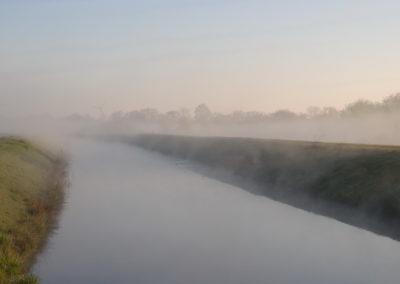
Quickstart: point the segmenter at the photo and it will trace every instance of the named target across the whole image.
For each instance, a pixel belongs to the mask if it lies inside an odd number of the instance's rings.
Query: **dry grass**
[[[47,234],[51,229],[56,214],[62,202],[62,196],[64,168],[64,163],[57,157],[24,140],[13,138],[1,138],[0,143],[0,198],[1,202],[0,211],[0,283],[37,283],[37,279],[28,273],[35,255],[43,245]]]

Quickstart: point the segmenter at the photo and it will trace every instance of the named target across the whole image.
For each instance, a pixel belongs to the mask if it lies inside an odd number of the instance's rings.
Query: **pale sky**
[[[212,110],[226,112],[237,109],[269,112],[283,108],[302,112],[309,106],[334,106],[340,108],[353,101],[361,98],[377,101],[400,90],[400,1],[377,0],[281,0],[277,1],[259,0],[71,0],[0,0],[0,114],[10,115],[41,114],[65,115],[71,113],[96,113],[96,107],[102,106],[107,113],[119,110],[125,111],[151,106],[163,111],[185,107],[192,109],[200,103],[207,103]]]

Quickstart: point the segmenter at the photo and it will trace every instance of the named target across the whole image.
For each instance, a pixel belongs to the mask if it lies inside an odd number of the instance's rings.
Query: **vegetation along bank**
[[[0,283],[38,283],[38,280],[29,271],[36,255],[44,245],[48,233],[54,228],[56,215],[62,205],[65,171],[65,163],[61,157],[42,149],[34,144],[20,138],[0,138]]]
[[[223,137],[197,137],[149,134],[122,138],[126,142],[184,160],[193,161],[200,165],[205,165],[202,172],[235,184],[259,194],[314,212],[328,216],[400,240],[400,147],[392,146],[327,143]]]

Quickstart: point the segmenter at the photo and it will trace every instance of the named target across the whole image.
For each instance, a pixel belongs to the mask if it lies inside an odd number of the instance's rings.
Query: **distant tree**
[[[113,121],[117,122],[122,120],[124,117],[124,113],[122,111],[118,111],[113,113],[110,115],[110,120]]]
[[[332,107],[325,107],[323,108],[322,109],[320,115],[323,118],[338,118],[340,114],[340,113],[336,108]]]
[[[245,111],[233,111],[233,112],[224,116],[224,118],[225,122],[232,123],[257,123],[261,122],[266,119],[264,118],[267,116],[263,113],[254,111],[243,112]]]
[[[316,107],[310,107],[307,109],[306,118],[312,119],[314,118],[318,119],[319,118],[338,118],[339,116],[339,111],[337,110],[333,107],[322,107],[324,108]]]
[[[134,121],[155,121],[159,120],[161,115],[159,111],[157,109],[151,108],[143,108],[145,109],[137,110],[133,110],[125,114],[124,117],[126,119],[133,122]]]
[[[190,120],[192,117],[191,111],[189,109],[185,108],[180,108],[180,109],[176,111],[179,113],[179,118],[181,119]]]
[[[197,106],[194,112],[194,117],[196,121],[200,122],[204,122],[208,121],[212,118],[212,114],[210,110],[207,105],[203,104],[199,104],[201,105]]]
[[[365,100],[360,100],[348,105],[341,113],[345,116],[354,116],[352,117],[360,116],[369,115],[376,112],[379,108],[380,107],[376,104],[372,102]]]
[[[246,119],[246,113],[240,110],[238,111],[234,111],[226,116],[229,122],[234,123],[240,123],[245,121]]]
[[[264,121],[266,117],[266,115],[264,113],[256,111],[247,111],[249,112],[245,112],[245,122],[248,123],[259,123]]]
[[[174,110],[175,111],[169,111],[165,113],[165,115],[168,119],[173,120],[178,120],[179,118],[179,112]]]
[[[185,108],[181,108],[176,112],[178,112],[177,129],[182,132],[184,133],[188,133],[188,130],[189,132],[191,128],[192,116],[191,112],[187,109]]]
[[[382,101],[381,106],[383,111],[387,112],[391,112],[400,111],[400,93],[396,93],[398,94],[391,95],[387,97]]]
[[[158,118],[159,114],[158,110],[154,108],[145,108],[141,110],[140,111],[141,115],[147,120],[154,120]]]
[[[269,117],[274,120],[281,120],[283,121],[288,120],[292,120],[298,118],[299,116],[295,113],[291,111],[287,110],[279,110],[275,112],[270,114]]]
[[[321,112],[322,111],[320,107],[312,106],[310,107],[308,107],[307,110],[306,117],[309,118],[314,118],[320,116]]]

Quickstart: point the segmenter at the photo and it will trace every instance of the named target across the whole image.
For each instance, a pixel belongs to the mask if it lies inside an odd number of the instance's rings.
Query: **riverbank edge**
[[[226,137],[202,137],[148,134],[127,137],[119,136],[117,140],[169,156],[194,162],[205,167],[198,167],[201,173],[220,180],[240,187],[251,192],[315,213],[398,240],[400,239],[400,147],[392,146],[295,141]],[[318,171],[318,175],[309,174],[313,170]],[[268,158],[258,158],[262,154]]]
[[[37,257],[45,247],[50,235],[57,227],[57,221],[63,206],[65,197],[65,189],[67,185],[67,162],[66,157],[62,154],[54,154],[40,146],[30,142],[28,139],[17,137],[6,137],[1,139],[9,139],[28,144],[36,150],[53,157],[51,160],[51,167],[46,173],[44,178],[45,185],[32,200],[24,200],[24,204],[28,204],[21,213],[22,218],[16,220],[14,227],[10,228],[5,232],[0,232],[0,250],[3,255],[0,259],[0,269],[4,278],[0,280],[0,284],[35,284],[40,282],[38,278],[31,273],[31,269],[34,264]],[[24,173],[28,175],[31,173]]]

